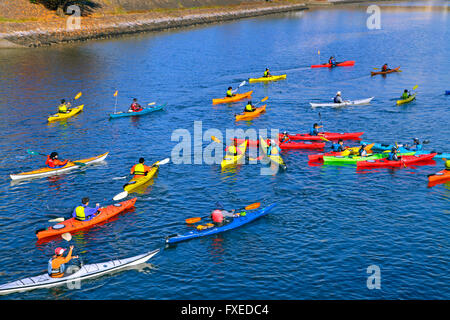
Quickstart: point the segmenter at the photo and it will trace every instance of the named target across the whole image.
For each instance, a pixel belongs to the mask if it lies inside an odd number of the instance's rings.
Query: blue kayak
[[[450,90],[448,90],[446,91],[445,92],[446,95],[450,95]]]
[[[110,114],[110,118],[116,118],[134,116],[139,116],[147,114],[155,111],[162,110],[164,106],[154,106],[156,107],[149,108],[145,108],[144,110],[137,112],[121,112]]]
[[[247,212],[245,216],[241,216],[233,218],[231,222],[223,226],[217,227],[213,227],[208,229],[202,230],[194,230],[187,233],[183,235],[178,235],[168,236],[166,239],[166,243],[170,244],[188,240],[220,233],[223,232],[234,229],[246,224],[267,214],[276,206],[276,202],[262,209],[250,212]]]
[[[371,150],[375,152],[380,152],[388,150],[390,150],[395,146],[392,144],[388,144],[374,143],[374,144]],[[446,158],[450,159],[450,153],[437,152],[437,155],[432,159],[439,159]],[[415,152],[415,155],[422,155],[426,154],[435,153],[436,151],[421,150]],[[399,146],[398,151],[401,153],[405,153],[409,152],[414,151],[403,147],[400,143]],[[361,144],[365,143],[366,144],[370,144],[370,143],[362,141],[361,140]]]

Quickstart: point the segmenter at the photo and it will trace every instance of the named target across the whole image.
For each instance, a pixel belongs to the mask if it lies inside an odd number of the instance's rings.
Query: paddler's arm
[[[87,217],[91,216],[95,216],[95,215],[99,209],[100,207],[101,206],[97,203],[95,208],[85,207],[85,216]]]
[[[134,174],[134,170],[136,165],[134,165],[130,170],[130,174]]]

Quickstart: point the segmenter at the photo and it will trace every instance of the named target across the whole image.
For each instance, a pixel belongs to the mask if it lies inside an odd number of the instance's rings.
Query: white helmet
[[[338,90],[337,95],[341,95],[341,91],[339,91]]]

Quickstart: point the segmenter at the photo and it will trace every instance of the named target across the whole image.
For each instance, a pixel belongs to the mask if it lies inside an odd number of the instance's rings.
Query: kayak
[[[284,161],[280,155],[267,155],[268,147],[269,149],[267,142],[262,138],[260,138],[260,147],[264,155],[268,156],[271,162],[282,168],[284,170],[288,169],[287,168],[286,163],[285,165]]]
[[[157,172],[159,168],[159,167],[156,162],[152,165],[150,172],[148,172],[146,176],[141,177],[133,178],[128,182],[124,185],[123,189],[129,193],[131,193],[132,192],[152,179]]]
[[[309,161],[323,161],[323,156],[348,156],[353,154],[357,154],[360,148],[361,147],[350,147],[341,152],[332,152],[309,155],[308,156]],[[365,147],[365,149],[370,155],[372,152],[371,150],[374,144],[370,144]]]
[[[387,71],[371,72],[371,76],[382,74],[387,74],[396,72],[400,72],[400,67],[398,67]]]
[[[308,143],[292,142],[289,142],[285,143],[279,143],[279,145],[282,150],[289,149],[322,149],[325,147],[325,143],[312,143],[310,142]],[[251,147],[258,147],[259,145],[259,140],[246,140],[249,142],[248,146]],[[242,143],[245,139],[236,139],[236,138],[233,140],[237,140],[238,143]],[[269,140],[268,138],[267,141]]]
[[[243,159],[244,158],[247,146],[247,141],[243,141],[242,143],[238,145],[238,155],[234,156],[227,153],[221,163],[221,167],[224,168],[232,165],[241,164],[244,162]]]
[[[276,205],[275,203],[263,208],[256,211],[246,212],[244,210],[245,215],[235,216],[231,222],[223,226],[217,227],[213,226],[209,228],[201,230],[196,229],[182,235],[178,234],[166,237],[166,243],[171,244],[192,239],[211,235],[220,233],[237,228],[261,217],[268,214]]]
[[[359,156],[323,156],[323,160],[325,164],[337,163],[341,163],[356,164],[360,161],[366,161],[387,158],[389,154],[387,153],[376,153],[378,154],[373,154],[365,157]],[[415,154],[414,152],[407,152],[409,153],[405,153],[397,154],[400,156],[411,156]]]
[[[264,82],[275,81],[279,80],[286,79],[286,74],[282,75],[274,75],[267,77],[254,78],[250,78],[248,79],[249,83],[260,82]]]
[[[364,99],[349,101],[345,101],[342,103],[310,103],[311,107],[339,107],[351,105],[360,105],[369,104],[374,98],[375,97],[371,97],[369,98]]]
[[[429,183],[435,185],[433,184],[443,183],[450,180],[450,170],[445,169],[433,174],[428,175],[428,177]]]
[[[397,100],[397,105],[405,104],[406,103],[410,102],[414,100],[416,96],[416,93],[414,93],[414,94],[409,97],[410,98],[405,99]]]
[[[77,271],[71,274],[68,274],[60,278],[52,278],[47,273],[37,276],[27,278],[13,282],[8,283],[0,286],[0,295],[26,291],[37,289],[54,287],[78,281],[100,276],[109,273],[115,272],[124,268],[137,265],[144,263],[157,254],[161,250],[157,249],[150,252],[132,257],[123,259],[119,259],[106,262],[84,265]]]
[[[254,91],[249,91],[244,93],[238,94],[236,94],[232,97],[226,97],[222,98],[212,99],[213,104],[229,103],[238,101],[246,98],[250,98],[253,92]]]
[[[445,95],[450,95],[450,90],[446,91],[445,90]]]
[[[338,66],[353,66],[355,63],[355,61],[345,61],[343,62],[339,62],[335,65]],[[311,65],[311,68],[330,67],[332,67],[332,65],[328,63],[324,64],[316,65]]]
[[[250,120],[264,112],[265,112],[266,106],[267,105],[263,105],[262,107],[256,108],[256,110],[252,112],[246,112],[243,114],[236,114],[236,121],[245,120]]]
[[[25,172],[17,174],[11,174],[10,177],[13,180],[29,179],[36,178],[58,174],[64,173],[71,170],[76,169],[81,167],[72,162],[68,162],[66,165],[60,168],[51,168],[47,167],[39,169],[33,171]],[[74,161],[83,163],[87,165],[103,161],[107,156],[109,152],[104,153],[104,154],[90,158],[79,160]]]
[[[133,198],[120,203],[118,203],[99,209],[99,213],[93,218],[87,221],[81,221],[71,218],[59,223],[45,229],[40,229],[36,231],[36,235],[39,240],[50,237],[53,237],[67,232],[72,233],[77,231],[86,229],[90,228],[115,216],[122,212],[134,207],[137,198]]]
[[[144,108],[144,110],[137,112],[121,112],[113,113],[109,115],[111,119],[123,117],[138,116],[148,114],[155,111],[161,110],[165,107],[163,106],[154,106],[156,107],[148,108]]]
[[[435,153],[431,154],[421,155],[416,155],[402,156],[400,161],[391,161],[386,159],[382,159],[362,161],[357,161],[357,168],[364,168],[387,167],[402,167],[406,165],[414,164],[420,162],[432,159],[435,155]]]
[[[426,154],[436,153],[434,159],[441,159],[445,158],[446,159],[450,159],[450,153],[432,151],[424,150],[414,151],[416,150],[410,150],[406,148],[404,148],[402,144],[398,144],[398,149],[400,153],[404,153],[408,152],[415,151],[415,155],[419,155]],[[376,151],[385,151],[390,150],[395,146],[391,144],[387,144],[375,143],[372,145],[374,145],[372,149]],[[360,143],[364,143],[366,142],[362,142]]]
[[[70,112],[66,113],[57,113],[53,115],[49,116],[48,121],[49,122],[66,119],[71,117],[77,114],[83,110],[84,106],[85,105],[81,105],[71,109]]]
[[[336,141],[340,139],[345,140],[350,140],[359,139],[359,137],[365,132],[343,133],[342,133],[320,132],[321,135],[315,136],[307,134],[302,134],[288,135],[288,137],[292,140],[309,140],[313,141],[322,140],[321,137],[323,137],[329,140],[334,140]],[[280,133],[280,139],[282,135]]]

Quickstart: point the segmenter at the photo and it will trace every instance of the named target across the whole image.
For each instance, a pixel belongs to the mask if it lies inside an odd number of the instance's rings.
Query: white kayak
[[[113,260],[108,262],[99,263],[84,265],[76,272],[60,278],[52,278],[47,273],[42,275],[27,278],[2,285],[0,285],[0,295],[43,288],[47,288],[62,285],[69,282],[73,283],[76,281],[92,278],[123,269],[127,267],[133,266],[144,263],[159,252],[161,250],[157,249],[156,250],[136,256],[124,259]]]
[[[310,103],[311,107],[339,107],[351,105],[360,105],[369,104],[374,97],[369,97],[371,98],[357,100],[349,101],[345,101],[342,103]]]

